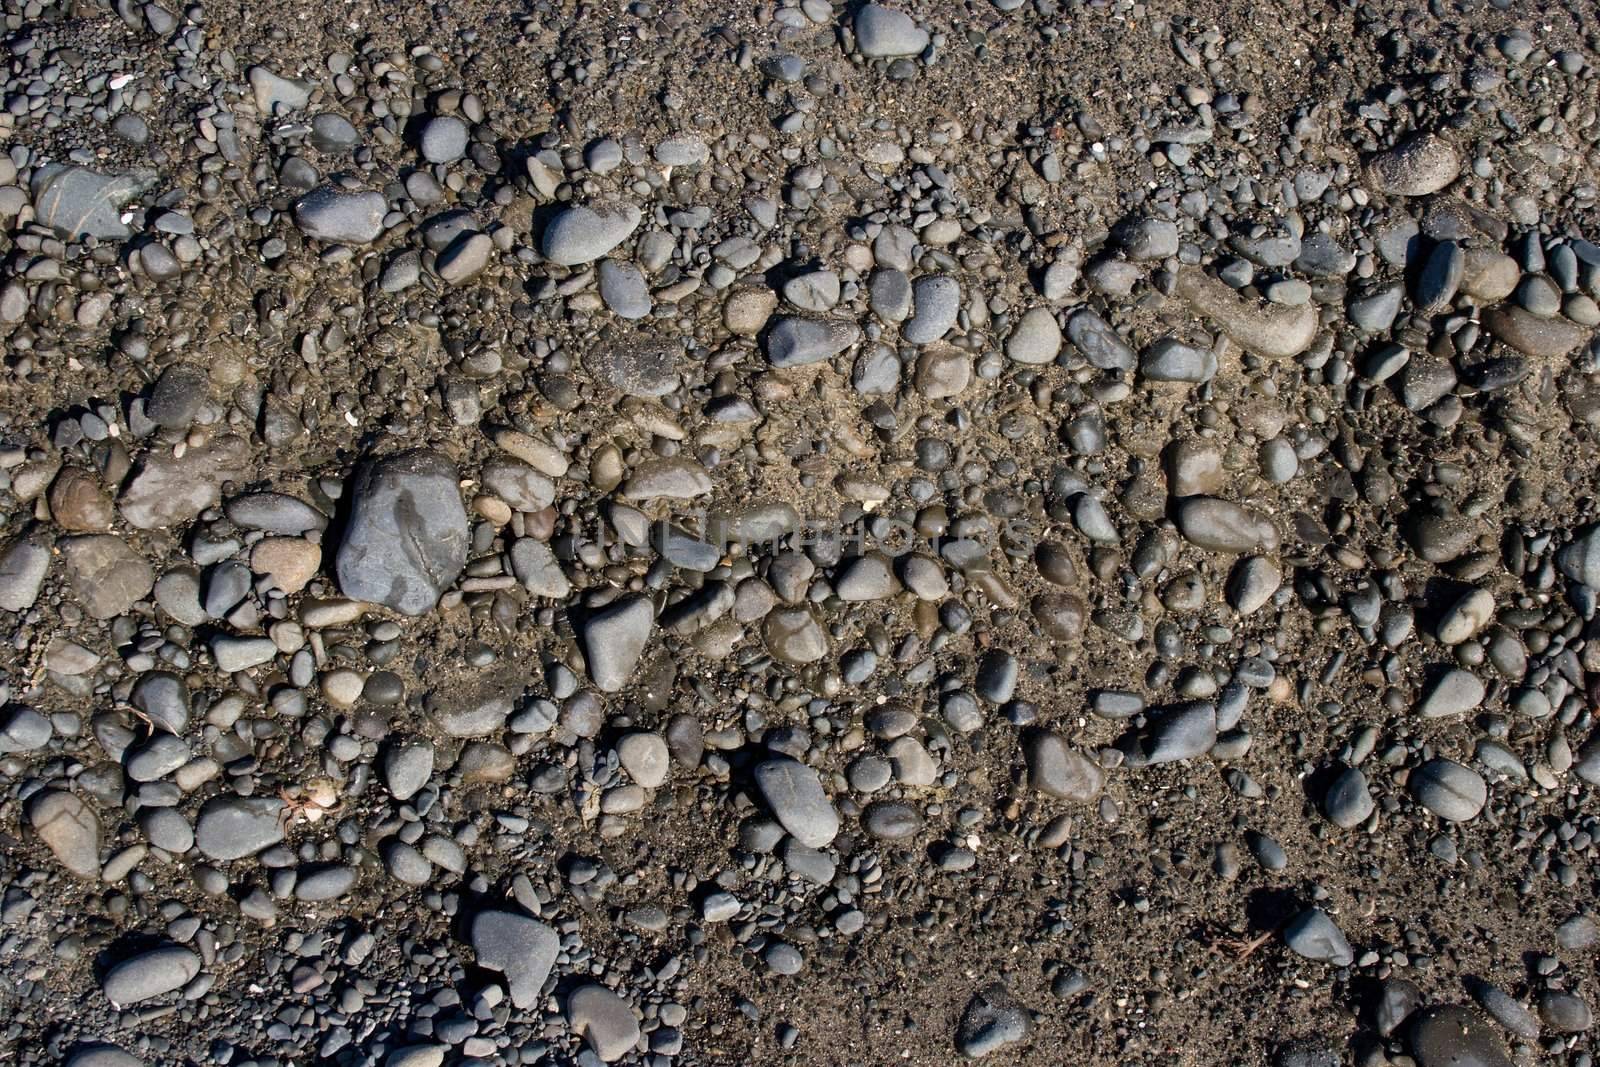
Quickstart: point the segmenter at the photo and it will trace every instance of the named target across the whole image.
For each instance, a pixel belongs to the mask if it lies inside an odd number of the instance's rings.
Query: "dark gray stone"
[[[382,604],[411,616],[431,611],[444,591],[452,585],[465,566],[468,538],[467,516],[461,500],[455,466],[438,452],[418,450],[365,462],[353,482],[351,515],[337,554],[337,571],[341,590],[350,598]]]
[[[383,194],[374,191],[352,192],[325,185],[312,190],[294,205],[294,221],[305,236],[328,243],[365,244],[373,242],[383,233],[383,223],[388,209]]]

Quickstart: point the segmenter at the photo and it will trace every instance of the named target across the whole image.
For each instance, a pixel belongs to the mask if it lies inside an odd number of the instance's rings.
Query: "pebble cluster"
[[[1600,862],[1600,102],[1598,13],[1502,3],[1163,13],[1155,5],[1067,0],[339,6],[6,1],[0,216],[0,1062],[71,1067],[821,1064],[1073,1063],[1592,1067]]]

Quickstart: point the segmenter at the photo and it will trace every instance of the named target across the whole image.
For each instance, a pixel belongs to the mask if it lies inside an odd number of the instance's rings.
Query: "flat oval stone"
[[[1215,353],[1211,349],[1185,344],[1172,336],[1157,341],[1144,352],[1140,359],[1139,372],[1146,380],[1160,382],[1197,384],[1209,381],[1217,373],[1218,363]]]
[[[1590,332],[1563,318],[1538,316],[1521,307],[1501,305],[1484,313],[1483,324],[1494,337],[1517,351],[1536,358],[1555,359],[1567,356],[1587,340]]]
[[[648,597],[637,596],[622,598],[598,610],[576,625],[578,638],[592,682],[603,692],[617,692],[627,685],[649,640],[655,624],[654,609]]]
[[[995,982],[973,996],[965,1008],[957,1026],[954,1042],[957,1049],[964,1057],[971,1059],[983,1058],[1007,1046],[1025,1040],[1032,1032],[1032,1018],[1026,1010],[1016,1003],[1002,983]]]
[[[464,121],[454,115],[433,116],[427,120],[420,133],[419,146],[422,156],[430,163],[449,163],[461,158],[465,154],[469,141],[469,128]]]
[[[154,573],[147,561],[120,538],[109,534],[88,534],[61,539],[57,544],[66,563],[74,592],[83,610],[96,619],[107,619],[127,613],[137,601],[148,595],[154,585]]]
[[[1461,157],[1452,145],[1436,134],[1424,133],[1409,139],[1373,158],[1365,167],[1369,183],[1380,192],[1391,195],[1409,197],[1422,196],[1437,192],[1451,184],[1461,172]]]
[[[112,241],[128,239],[132,231],[122,219],[121,207],[137,194],[144,182],[132,174],[108,174],[81,167],[50,165],[40,169],[34,180],[34,208],[38,220],[67,238],[90,237]]]
[[[100,873],[99,855],[101,827],[98,817],[85,801],[76,795],[62,790],[45,790],[30,797],[27,804],[28,819],[35,832],[67,870],[81,877],[90,878],[98,877]]]
[[[627,320],[640,319],[648,315],[653,305],[645,277],[638,267],[632,264],[612,259],[604,259],[599,265],[599,289],[602,299],[608,308],[620,318]]]
[[[862,815],[862,826],[874,839],[894,841],[907,839],[921,831],[925,821],[920,813],[909,804],[897,801],[880,801],[869,805]]]
[[[283,828],[281,817],[285,802],[275,797],[217,797],[208,801],[201,809],[196,828],[196,845],[203,854],[214,860],[229,861],[253,855],[283,840]]]
[[[646,788],[656,788],[665,783],[670,766],[670,756],[667,742],[658,734],[642,731],[624,735],[619,741],[616,748],[619,760],[632,779],[638,784]]]
[[[1065,738],[1053,731],[1040,729],[1027,732],[1022,742],[1029,783],[1035,789],[1049,796],[1080,803],[1095,799],[1104,785],[1104,775],[1098,764],[1084,754],[1071,747]]]
[[[826,631],[807,607],[778,608],[768,614],[763,623],[763,636],[767,648],[775,657],[787,663],[798,666],[817,661],[828,654],[830,645]]]
[[[856,14],[852,24],[858,48],[862,55],[883,58],[918,55],[926,48],[930,40],[928,32],[917,25],[908,14],[870,3],[862,6]]]
[[[425,707],[430,718],[440,731],[451,737],[464,738],[482,737],[502,729],[513,710],[512,696],[507,687],[492,679],[470,684],[442,687],[431,692],[425,700]]]
[[[297,226],[306,236],[329,243],[366,244],[376,240],[383,233],[383,222],[388,210],[384,196],[377,191],[351,192],[329,186],[321,186],[302,197],[294,206],[294,219]]]
[[[129,703],[146,717],[155,727],[173,734],[182,734],[189,723],[190,709],[189,692],[182,678],[169,671],[147,671],[136,681],[129,697]]]
[[[1250,507],[1214,497],[1189,497],[1179,504],[1176,517],[1179,531],[1185,539],[1198,546],[1213,551],[1234,553],[1257,552],[1271,552],[1279,546],[1280,538],[1277,528],[1268,516]]]
[[[764,343],[764,350],[769,362],[778,369],[808,365],[828,360],[853,346],[861,337],[861,328],[852,322],[795,317],[785,317],[774,324],[767,334]]]
[[[296,536],[328,527],[328,517],[307,503],[286,494],[271,492],[257,492],[234,497],[226,503],[224,510],[229,520],[241,528],[261,530],[275,534]]]
[[[1573,540],[1559,550],[1555,557],[1557,566],[1565,576],[1592,589],[1600,589],[1600,524],[1582,527]]]
[[[77,1048],[64,1062],[65,1067],[144,1067],[146,1062],[116,1046],[107,1044],[94,1044]]]
[[[1439,756],[1424,763],[1412,771],[1408,780],[1409,789],[1418,802],[1441,819],[1453,822],[1469,821],[1479,814],[1487,800],[1487,787],[1481,776],[1470,768]]]
[[[1329,820],[1344,829],[1351,829],[1363,823],[1375,809],[1375,803],[1371,795],[1366,777],[1357,767],[1345,767],[1335,778],[1324,794],[1322,808]]]
[[[678,387],[681,346],[675,339],[643,333],[619,335],[608,333],[588,348],[581,356],[582,365],[592,377],[627,396],[652,398],[669,395]]]
[[[929,344],[942,338],[955,323],[960,303],[960,285],[954,278],[944,275],[929,275],[917,279],[912,286],[913,313],[902,329],[901,335],[906,342],[916,345]]]
[[[644,461],[631,471],[619,490],[622,496],[631,500],[647,500],[664,499],[687,500],[711,493],[713,487],[709,476],[703,466],[686,456],[675,456]]]
[[[51,562],[51,549],[40,540],[30,537],[18,537],[7,544],[0,552],[0,610],[11,612],[23,612],[31,608],[37,599]]]
[[[102,989],[108,1000],[119,1006],[133,1005],[182,988],[199,974],[202,960],[195,952],[177,945],[167,945],[138,954],[115,965],[102,978]]]
[[[1076,311],[1067,322],[1065,334],[1093,367],[1106,370],[1133,370],[1138,357],[1135,352],[1113,327],[1092,310],[1086,308]]]
[[[1460,668],[1451,668],[1438,675],[1428,687],[1418,707],[1419,713],[1425,718],[1439,718],[1463,715],[1477,708],[1482,702],[1486,694],[1486,688],[1482,680],[1472,673]]]
[[[602,985],[591,983],[576,988],[568,997],[566,1007],[569,1025],[574,1032],[583,1036],[602,1061],[609,1063],[620,1059],[632,1051],[640,1036],[640,1026],[631,1006],[615,992]]]
[[[512,1004],[520,1010],[532,1009],[539,1004],[541,991],[561,948],[560,939],[550,927],[528,916],[501,910],[485,910],[472,917],[468,938],[475,950],[478,966],[505,975]]]
[[[1341,967],[1349,966],[1356,958],[1344,934],[1329,916],[1319,908],[1311,908],[1301,912],[1284,929],[1284,941],[1294,952],[1308,959]]]
[[[867,3],[858,11],[851,25],[856,33],[856,46],[863,56],[879,56],[886,59],[895,56],[915,56],[928,46],[928,31],[917,25],[908,14],[874,3]]]
[[[1142,733],[1133,735],[1125,745],[1128,766],[1149,766],[1195,758],[1208,752],[1216,742],[1218,731],[1216,706],[1208,702],[1195,701],[1165,709],[1156,714]]]
[[[295,899],[306,902],[320,902],[337,899],[346,895],[355,885],[357,873],[353,867],[335,863],[313,865],[301,870],[294,889]]]
[[[1006,343],[1005,354],[1011,361],[1025,365],[1042,365],[1054,362],[1061,350],[1064,336],[1053,312],[1049,308],[1035,307],[1023,314]]]

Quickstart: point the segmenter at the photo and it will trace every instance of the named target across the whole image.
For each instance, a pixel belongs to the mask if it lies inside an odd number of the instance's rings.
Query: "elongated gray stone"
[[[916,345],[929,344],[942,338],[955,323],[960,304],[960,287],[955,278],[945,275],[929,275],[917,279],[913,285],[913,313],[900,332],[906,342]]]
[[[1536,358],[1557,359],[1567,356],[1587,339],[1593,333],[1561,317],[1540,317],[1520,307],[1505,305],[1485,311],[1482,324],[1499,340],[1517,351]]]
[[[130,174],[107,174],[81,167],[52,165],[41,168],[33,181],[33,199],[38,220],[68,238],[92,237],[102,240],[124,240],[131,236],[131,227],[122,219],[122,207],[147,184],[146,179]]]
[[[1280,536],[1275,525],[1267,515],[1247,506],[1214,497],[1189,497],[1180,503],[1176,515],[1179,531],[1185,539],[1198,546],[1213,551],[1235,553],[1275,551],[1279,544]]]
[[[1428,195],[1445,188],[1459,175],[1461,168],[1460,155],[1452,145],[1436,134],[1424,133],[1413,137],[1374,157],[1366,166],[1366,177],[1373,188],[1390,195],[1409,197]]]
[[[1136,364],[1137,354],[1109,323],[1092,310],[1084,308],[1074,313],[1067,323],[1066,336],[1094,367],[1107,370],[1132,370]]]
[[[778,321],[767,333],[764,349],[770,363],[777,368],[796,367],[826,361],[851,347],[860,339],[861,333],[859,326],[852,322],[794,317],[788,317]]]
[[[786,830],[803,845],[820,849],[832,842],[839,830],[838,814],[823,787],[818,773],[808,766],[788,757],[774,757],[755,767],[754,775],[757,787],[766,803]]]
[[[1430,684],[1418,707],[1419,713],[1425,718],[1439,718],[1463,715],[1477,708],[1485,698],[1486,688],[1482,680],[1472,673],[1460,668],[1452,668],[1443,672]]]
[[[37,536],[23,536],[10,541],[0,553],[0,611],[22,612],[31,608],[36,601],[48,572],[51,556],[49,544],[45,538]]]
[[[107,972],[102,981],[102,990],[109,1001],[120,1006],[133,1005],[182,988],[200,973],[201,960],[198,954],[181,946],[170,944],[146,951],[118,963]]]
[[[296,226],[307,236],[323,242],[345,244],[369,244],[382,234],[387,205],[383,195],[377,191],[354,192],[326,185],[313,190],[297,201],[293,209]]]

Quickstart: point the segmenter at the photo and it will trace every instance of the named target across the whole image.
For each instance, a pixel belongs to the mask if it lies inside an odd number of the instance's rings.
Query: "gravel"
[[[272,1065],[1018,1063],[1588,1063],[1600,725],[1595,718],[1600,500],[1588,484],[1600,411],[1600,254],[1592,103],[1600,22],[1590,8],[1263,6],[1242,14],[999,0],[959,6],[914,0],[500,11],[470,1],[443,11],[136,5],[18,6],[9,22],[0,188],[0,769],[0,965],[10,1062]]]

